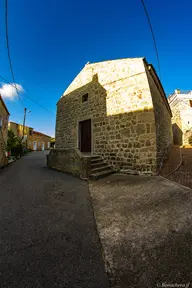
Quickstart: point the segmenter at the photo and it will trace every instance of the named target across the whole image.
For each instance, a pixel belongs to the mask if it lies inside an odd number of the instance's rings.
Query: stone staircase
[[[93,155],[95,156],[91,156],[91,170],[90,179],[96,180],[110,175],[116,172],[110,168],[107,163],[105,163],[101,156],[97,155]]]

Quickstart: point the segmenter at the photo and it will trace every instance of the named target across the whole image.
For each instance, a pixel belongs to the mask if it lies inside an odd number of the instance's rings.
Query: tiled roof
[[[33,131],[33,134],[36,134],[42,136],[50,137],[51,139],[51,136],[47,135],[37,131]]]

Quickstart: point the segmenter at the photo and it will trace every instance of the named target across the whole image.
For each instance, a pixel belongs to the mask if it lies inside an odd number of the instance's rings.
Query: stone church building
[[[56,137],[56,144],[55,149],[52,149],[48,157],[48,166],[65,172],[69,172],[78,175],[83,178],[88,178],[92,176],[99,177],[110,173],[110,171],[123,171],[140,174],[144,173],[155,174],[159,171],[163,162],[167,157],[169,149],[172,144],[171,111],[161,83],[152,65],[149,65],[144,58],[130,58],[117,60],[98,62],[100,63],[87,64],[72,82],[59,100],[57,104]]]

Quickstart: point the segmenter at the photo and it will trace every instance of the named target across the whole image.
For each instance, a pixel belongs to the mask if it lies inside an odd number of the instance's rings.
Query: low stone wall
[[[82,179],[88,179],[91,171],[91,164],[90,160],[92,160],[88,157],[82,157],[82,154],[76,149],[51,149],[50,153],[47,156],[47,167],[63,172],[70,173],[79,177]]]
[[[0,168],[1,168],[7,164],[8,162],[8,161],[5,155],[3,150],[1,148],[1,142],[0,144]]]

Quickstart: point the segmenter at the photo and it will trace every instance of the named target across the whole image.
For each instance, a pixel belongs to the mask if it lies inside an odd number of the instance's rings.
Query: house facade
[[[39,151],[48,150],[50,149],[50,145],[51,137],[47,135],[40,132],[36,131],[33,130],[31,134],[28,139],[28,148],[32,149],[34,151]]]
[[[26,126],[24,128],[24,134],[23,131],[23,125],[10,121],[9,124],[9,129],[11,129],[17,137],[19,137],[23,138],[22,142],[25,147],[34,151],[41,151],[50,149],[50,145],[51,137],[47,135],[40,132],[34,130],[34,128]]]
[[[0,167],[4,166],[7,162],[6,151],[7,144],[8,130],[8,125],[9,117],[10,115],[8,110],[0,94]]]
[[[23,125],[12,121],[9,121],[9,122],[8,126],[10,130],[12,130],[17,137],[22,138],[24,135],[24,139],[28,138],[33,130],[33,128],[31,127],[25,126],[24,128],[24,132],[23,129]]]
[[[51,153],[48,160],[48,165],[60,170],[77,174],[82,173],[75,169],[73,162],[87,155],[98,155],[113,169],[119,171],[127,171],[139,173],[146,173],[155,174],[160,168],[163,162],[167,157],[169,149],[172,144],[171,111],[162,86],[160,81],[152,65],[149,65],[144,58],[124,59],[100,62],[86,65],[69,86],[62,96],[57,104],[56,137],[56,147]]]
[[[192,95],[192,91],[181,91],[177,89],[173,94],[168,97],[168,101],[172,111],[173,116],[172,118],[173,138],[174,144],[179,145],[187,145],[192,144]]]

